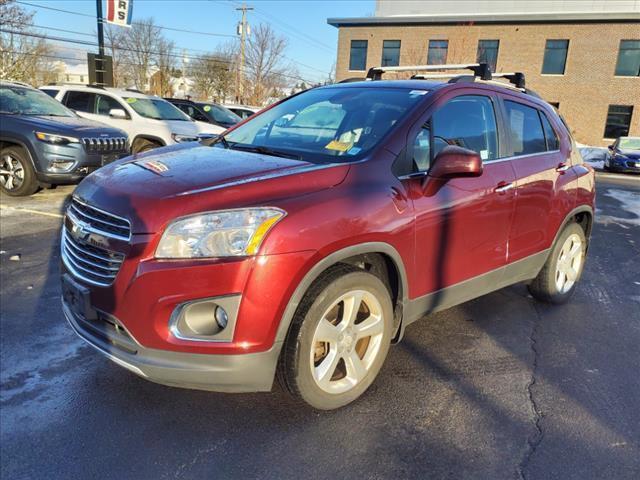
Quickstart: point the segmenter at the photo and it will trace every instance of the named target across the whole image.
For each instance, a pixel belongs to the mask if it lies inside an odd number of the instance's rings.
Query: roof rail
[[[137,93],[139,93],[143,94],[143,92],[138,89],[134,88],[126,88],[125,91]]]
[[[383,73],[390,72],[423,71],[463,70],[473,70],[474,76],[479,77],[484,80],[491,80],[492,76],[488,63],[474,63],[472,64],[453,64],[431,65],[399,66],[389,66],[371,67],[367,74],[367,80],[380,80]],[[414,75],[412,78],[426,78],[427,76]],[[445,75],[435,78],[446,78],[451,77],[451,75]]]
[[[506,79],[517,88],[522,88],[522,89],[526,88],[525,85],[525,77],[524,73],[520,72],[515,72],[511,73],[493,73],[492,76],[494,78],[504,78]]]
[[[350,77],[337,82],[338,84],[345,83],[349,83],[362,81],[366,80],[366,78],[358,77]]]
[[[105,90],[105,86],[100,84],[86,84],[87,87],[99,89]]]

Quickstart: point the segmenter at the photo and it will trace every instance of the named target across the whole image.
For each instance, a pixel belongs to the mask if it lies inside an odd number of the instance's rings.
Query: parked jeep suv
[[[573,294],[584,265],[594,213],[594,171],[581,160],[567,130],[552,107],[531,93],[463,77],[452,84],[421,80],[366,81],[315,88],[289,98],[232,129],[209,146],[177,146],[156,155],[151,152],[95,172],[78,186],[66,215],[62,239],[64,311],[75,332],[113,361],[146,379],[169,385],[229,392],[270,390],[276,374],[289,391],[318,409],[334,409],[353,401],[369,387],[381,368],[391,342],[400,340],[407,325],[429,314],[518,282],[528,282],[531,294],[546,302],[563,303]]]
[[[129,150],[126,133],[80,117],[43,93],[26,85],[10,82],[0,82],[0,189],[5,193],[12,196],[32,195],[43,184],[50,185],[76,183],[90,173],[103,165],[127,155]]]
[[[119,89],[107,87],[76,85],[50,85],[40,88],[45,92],[82,116],[126,131],[130,139],[132,153],[138,153],[162,146],[195,141],[204,136],[214,136],[226,130],[218,126],[193,120],[173,105],[161,98],[147,95],[133,89]]]

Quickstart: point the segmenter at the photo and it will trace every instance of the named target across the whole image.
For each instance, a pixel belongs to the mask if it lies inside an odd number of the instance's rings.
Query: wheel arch
[[[35,172],[39,171],[34,159],[34,155],[29,145],[25,142],[17,138],[11,137],[2,136],[0,139],[0,149],[13,146],[17,146],[20,147],[27,152],[27,155]]]
[[[551,248],[556,242],[558,237],[566,226],[571,222],[574,222],[581,226],[587,239],[587,248],[590,237],[594,219],[594,213],[593,208],[589,205],[582,205],[575,208],[568,213],[555,234]]]
[[[162,146],[166,146],[167,145],[165,141],[160,137],[155,136],[147,134],[137,134],[131,141],[131,147],[138,140],[146,140],[158,143]]]
[[[407,299],[408,291],[408,281],[405,267],[400,253],[390,244],[383,242],[368,242],[351,246],[335,251],[319,260],[312,266],[299,283],[289,300],[280,321],[276,335],[275,342],[281,344],[285,341],[295,314],[305,294],[313,284],[326,270],[337,264],[350,264],[371,272],[383,280],[380,275],[386,275],[394,307],[394,321],[396,332],[400,332],[402,312]]]

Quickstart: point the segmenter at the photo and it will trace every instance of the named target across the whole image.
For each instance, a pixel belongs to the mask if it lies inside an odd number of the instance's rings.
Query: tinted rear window
[[[512,155],[524,155],[537,153],[546,151],[546,143],[540,118],[537,109],[515,102],[509,101],[505,101],[505,106],[507,114],[507,120],[510,128],[511,136]]]

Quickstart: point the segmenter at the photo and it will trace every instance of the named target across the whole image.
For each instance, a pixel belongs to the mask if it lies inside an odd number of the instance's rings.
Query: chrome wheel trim
[[[0,160],[0,184],[7,190],[14,190],[20,188],[24,181],[24,168],[20,160],[8,154],[4,154]]]
[[[353,290],[342,295],[326,310],[316,328],[313,338],[309,361],[313,378],[317,386],[326,393],[340,394],[351,390],[365,378],[381,349],[384,330],[384,319],[381,302],[371,293],[364,290]]]
[[[557,291],[562,294],[567,293],[574,285],[581,270],[583,259],[582,239],[576,234],[571,234],[565,241],[562,247],[556,263],[555,282]]]

